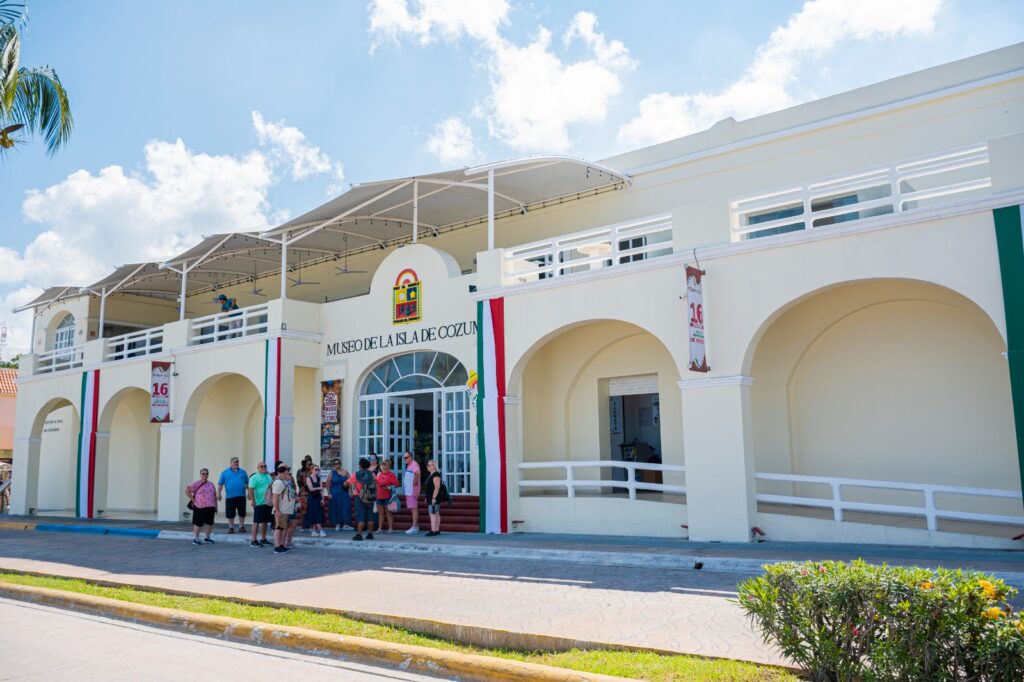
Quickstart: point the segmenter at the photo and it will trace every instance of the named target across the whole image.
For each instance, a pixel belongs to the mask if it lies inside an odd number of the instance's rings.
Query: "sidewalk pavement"
[[[763,643],[735,604],[736,585],[766,561],[864,557],[870,561],[986,570],[1015,580],[1024,575],[1024,552],[783,543],[744,544],[692,543],[679,540],[531,534],[502,536],[444,534],[436,538],[379,534],[374,542],[353,543],[347,531],[323,540],[300,536],[296,552],[272,557],[269,549],[249,548],[238,535],[216,535],[217,545],[194,547],[180,529],[150,524],[165,541],[94,534],[114,525],[69,521],[70,525],[90,528],[92,534],[0,531],[0,568],[37,572],[301,606],[418,619],[468,627],[777,664],[786,662]],[[715,565],[732,566],[732,571],[712,570]],[[709,563],[695,571],[699,560]]]

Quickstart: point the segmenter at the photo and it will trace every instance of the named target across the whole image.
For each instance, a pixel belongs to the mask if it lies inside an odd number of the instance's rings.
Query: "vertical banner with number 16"
[[[687,298],[689,322],[689,370],[699,372],[709,372],[706,356],[702,294],[702,277],[704,273],[700,270],[690,266],[686,266]]]
[[[170,423],[170,369],[171,363],[154,361],[151,370],[151,423]]]

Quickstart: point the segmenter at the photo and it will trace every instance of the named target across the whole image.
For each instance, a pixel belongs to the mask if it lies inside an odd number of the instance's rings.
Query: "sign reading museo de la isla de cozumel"
[[[687,298],[689,322],[689,330],[688,335],[689,345],[690,371],[709,372],[709,367],[707,363],[704,333],[704,324],[702,294],[702,277],[704,273],[700,270],[690,266],[686,266]]]
[[[420,321],[422,317],[422,285],[415,271],[411,269],[405,269],[397,276],[393,292],[393,324],[402,324]]]
[[[151,367],[151,423],[170,423],[170,362],[153,361]]]
[[[325,344],[327,357],[363,351],[394,348],[415,344],[463,337],[477,334],[478,324],[476,320],[469,320],[377,335],[349,339]],[[406,269],[399,274],[393,289],[392,308],[392,324],[404,324],[421,321],[423,312],[422,305],[422,284],[414,270]]]

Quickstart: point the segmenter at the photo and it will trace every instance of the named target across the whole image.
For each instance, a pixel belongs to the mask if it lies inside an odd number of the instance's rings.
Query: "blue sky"
[[[177,2],[33,0],[23,46],[22,65],[53,65],[70,94],[77,127],[68,147],[49,159],[38,141],[0,161],[0,317],[12,326],[12,347],[27,346],[28,313],[14,317],[8,312],[48,284],[91,282],[120,262],[161,258],[211,232],[260,228],[309,209],[352,182],[361,182],[531,153],[550,152],[597,158],[701,129],[728,115],[741,119],[1024,40],[1024,3],[992,0],[852,0],[693,2],[517,2],[513,0],[394,0],[286,3],[261,1]]]

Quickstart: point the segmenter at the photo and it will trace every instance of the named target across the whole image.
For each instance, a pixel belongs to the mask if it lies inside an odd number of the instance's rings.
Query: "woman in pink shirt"
[[[209,470],[205,468],[200,470],[200,478],[185,488],[185,495],[189,499],[192,510],[192,518],[194,529],[194,535],[193,544],[200,545],[204,543],[214,543],[210,536],[212,531],[217,505],[217,490],[213,483],[208,480],[209,476]],[[205,535],[203,542],[198,538],[201,528]]]

